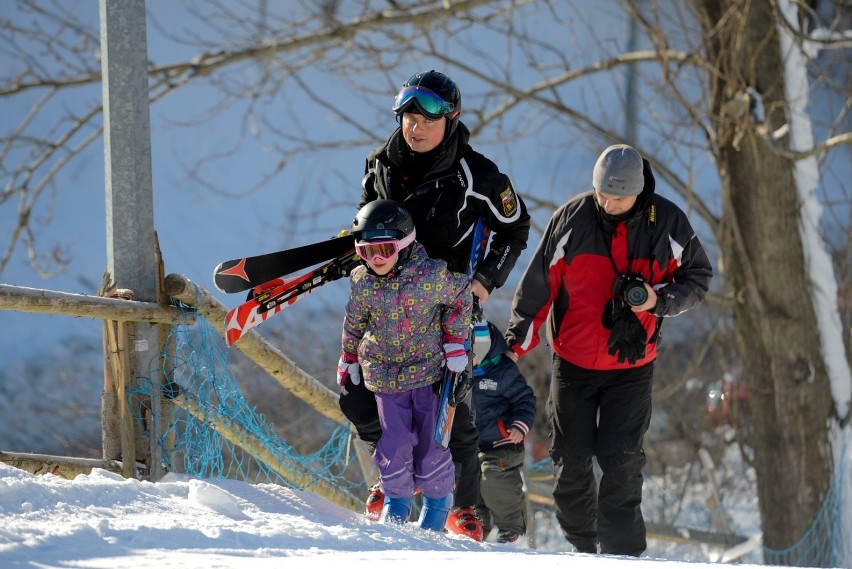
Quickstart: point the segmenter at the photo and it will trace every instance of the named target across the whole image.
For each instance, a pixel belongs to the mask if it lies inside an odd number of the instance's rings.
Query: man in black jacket
[[[469,143],[469,131],[460,120],[461,94],[455,82],[443,73],[432,70],[416,74],[407,81],[396,97],[393,110],[400,124],[385,144],[368,155],[359,208],[376,199],[393,199],[403,204],[412,216],[419,241],[431,257],[445,260],[452,271],[467,273],[477,222],[482,218],[491,235],[488,253],[473,273],[472,291],[482,305],[493,290],[503,285],[527,242],[531,222],[525,206],[508,179],[491,160],[472,149]],[[474,507],[479,497],[478,438],[469,396],[457,406],[449,447],[456,465],[457,479],[454,505],[447,522],[447,530],[482,540],[482,525],[475,516]],[[340,395],[340,407],[357,429],[360,439],[373,446],[381,434],[373,394],[360,385],[347,385]],[[381,507],[381,489],[374,486],[368,499],[367,513]]]

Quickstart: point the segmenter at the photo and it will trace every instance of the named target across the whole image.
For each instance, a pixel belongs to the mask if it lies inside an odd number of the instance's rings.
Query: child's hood
[[[481,362],[476,366],[477,368],[481,367],[486,368],[497,363],[499,360],[498,356],[501,356],[508,351],[508,345],[503,335],[496,325],[489,321],[487,322],[491,343],[490,348]]]

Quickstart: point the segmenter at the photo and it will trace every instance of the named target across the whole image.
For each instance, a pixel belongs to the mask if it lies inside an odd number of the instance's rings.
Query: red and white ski
[[[253,289],[247,301],[228,312],[225,322],[226,340],[228,346],[232,345],[248,332],[285,308],[323,285],[349,275],[358,263],[355,253],[338,257],[309,272],[291,279],[275,279]]]

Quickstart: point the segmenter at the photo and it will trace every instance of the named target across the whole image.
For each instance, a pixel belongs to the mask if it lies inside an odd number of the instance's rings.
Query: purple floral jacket
[[[351,291],[343,324],[342,347],[345,353],[357,355],[366,387],[374,392],[393,393],[415,389],[441,380],[444,363],[443,343],[447,341],[462,342],[467,339],[471,324],[472,298],[469,276],[449,270],[445,261],[428,258],[422,245],[414,241],[409,259],[390,276],[376,276],[361,264],[351,274]]]

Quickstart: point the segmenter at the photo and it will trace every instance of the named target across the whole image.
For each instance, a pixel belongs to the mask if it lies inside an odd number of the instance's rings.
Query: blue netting
[[[852,457],[849,456],[845,437],[841,444],[838,463],[826,496],[820,509],[811,525],[802,537],[789,548],[782,550],[764,548],[764,559],[767,564],[801,567],[850,567],[852,563],[852,538],[844,528],[849,522],[844,519],[844,506],[849,500],[847,494],[851,484]]]
[[[141,388],[130,397],[143,395],[162,379],[167,396],[173,403],[160,424],[160,432],[153,432],[150,423],[139,418],[139,428],[149,436],[155,437],[162,449],[164,466],[167,471],[185,473],[200,478],[225,478],[242,480],[253,483],[268,482],[303,489],[324,483],[331,487],[345,491],[363,489],[364,483],[348,459],[349,428],[342,426],[336,427],[322,447],[309,454],[300,453],[281,438],[263,415],[247,402],[241,389],[228,372],[228,351],[220,335],[202,317],[197,316],[195,325],[173,326],[161,355],[166,363],[164,369],[151,369],[147,388]],[[152,367],[161,365],[152,361]]]

